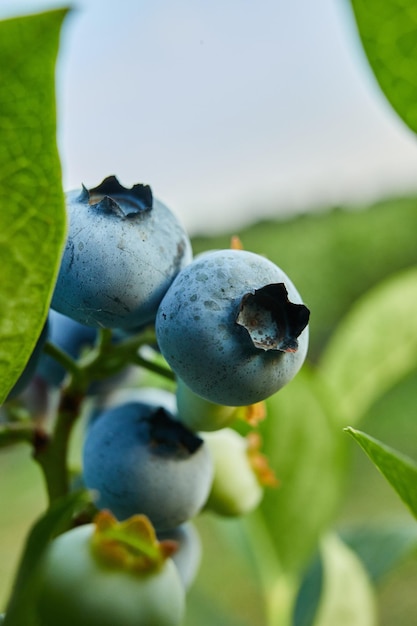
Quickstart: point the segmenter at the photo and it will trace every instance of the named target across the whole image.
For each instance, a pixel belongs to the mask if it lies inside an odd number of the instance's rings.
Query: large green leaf
[[[323,541],[321,547],[321,555],[323,567],[323,587],[320,601],[314,621],[312,626],[364,626],[376,626],[376,620],[375,601],[372,589],[365,570],[357,556],[335,535],[328,535]]]
[[[0,265],[0,404],[14,384],[32,352],[45,320],[65,235],[65,213],[62,188],[60,163],[56,144],[55,65],[59,42],[60,27],[66,11],[62,9],[37,15],[0,21],[0,65],[1,69],[0,92]]]
[[[365,433],[349,427],[345,430],[356,440],[379,470],[385,477],[417,519],[417,464],[410,458],[396,451]]]
[[[341,323],[323,354],[320,366],[321,373],[334,396],[334,406],[339,415],[341,425],[356,424],[363,416],[372,403],[417,367],[417,268],[413,268],[396,275],[378,285],[357,301]]]
[[[361,40],[368,59],[377,80],[385,95],[394,109],[413,131],[417,132],[417,56],[416,52],[417,30],[417,12],[415,0],[351,0]]]
[[[345,590],[338,595],[333,593],[332,604],[340,609],[345,601],[353,606],[347,608],[361,614],[358,620],[359,625],[365,613],[362,604],[363,600],[368,608],[368,622],[370,613],[373,617],[372,607],[374,603],[369,594],[360,589],[358,596],[355,590],[355,584],[364,579],[362,568],[346,551],[345,546],[351,549],[358,558],[368,575],[364,585],[369,589],[369,582],[377,583],[403,561],[410,553],[415,552],[417,545],[417,525],[413,523],[389,523],[376,523],[351,527],[340,533],[343,544],[330,538],[334,548],[329,547],[327,537],[325,543],[325,550],[314,558],[304,577],[297,600],[294,613],[294,626],[321,626],[314,620],[319,616],[318,607],[323,611],[323,605],[330,603],[324,596],[329,594],[329,585],[335,575],[334,567],[335,555],[338,561],[343,556],[345,572],[351,592],[350,597],[346,598]],[[325,551],[329,551],[327,560],[322,558]],[[331,585],[330,589],[336,590],[338,585]],[[339,624],[340,616],[333,622]],[[327,571],[324,571],[325,561],[327,562]],[[355,577],[359,571],[359,581]]]
[[[312,626],[316,615],[322,592],[323,584],[323,563],[318,552],[307,569],[302,580],[296,600],[293,613],[293,626]]]
[[[298,596],[294,614],[294,626],[363,626],[372,626],[376,624],[375,605],[374,594],[366,572],[361,561],[349,547],[334,534],[326,534],[320,543],[320,549],[306,574]]]
[[[343,488],[346,471],[346,448],[342,432],[330,413],[323,396],[320,382],[306,366],[285,389],[268,399],[268,415],[262,426],[264,449],[280,482],[278,489],[267,489],[261,505],[261,511],[284,573],[297,576],[302,573],[316,548],[319,537],[332,520],[343,494]]]

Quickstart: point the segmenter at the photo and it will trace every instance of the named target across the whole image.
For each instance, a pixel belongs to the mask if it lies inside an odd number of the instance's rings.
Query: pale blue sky
[[[235,228],[258,218],[334,204],[360,203],[389,194],[417,191],[417,145],[414,137],[390,109],[376,85],[360,50],[346,0],[174,0],[117,0],[79,0],[64,27],[58,73],[59,143],[63,166],[65,189],[96,185],[108,174],[116,174],[126,186],[140,181],[151,184],[155,195],[167,203],[193,233]],[[0,16],[8,16],[58,6],[57,2],[34,0],[1,0]]]

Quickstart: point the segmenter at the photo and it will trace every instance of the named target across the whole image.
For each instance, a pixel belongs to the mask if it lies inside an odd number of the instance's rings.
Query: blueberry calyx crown
[[[105,213],[112,213],[124,218],[131,218],[152,210],[153,206],[153,198],[152,191],[149,185],[137,184],[133,185],[130,189],[123,186],[115,176],[108,176],[98,186],[88,189],[83,185],[81,194],[79,200],[88,204]]]
[[[162,455],[174,455],[180,458],[182,457],[186,458],[198,450],[203,443],[203,440],[185,427],[182,423],[172,418],[164,408],[159,408],[148,418],[151,449],[154,453]]]
[[[170,540],[158,541],[155,530],[150,521],[145,515],[135,515],[120,523],[109,510],[103,510],[98,512],[93,521],[95,529],[91,538],[91,547],[93,555],[101,564],[109,568],[123,570],[139,575],[161,568],[164,563],[178,548],[177,542]]]
[[[305,305],[292,303],[288,297],[288,293],[284,283],[274,283],[245,294],[241,300],[238,314],[236,319],[236,323],[246,329],[249,334],[253,344],[256,348],[264,350],[278,350],[284,352],[295,352],[298,348],[297,338],[308,324],[310,312]]]

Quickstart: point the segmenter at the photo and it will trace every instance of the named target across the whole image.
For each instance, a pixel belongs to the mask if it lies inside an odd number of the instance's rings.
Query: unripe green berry
[[[39,592],[37,607],[42,626],[178,626],[182,620],[184,608],[184,589],[172,559],[165,557],[149,523],[142,515],[119,524],[105,511],[104,527],[98,530],[94,524],[84,525],[63,534],[52,542],[40,569]]]
[[[196,394],[178,377],[176,393],[178,418],[185,426],[194,431],[215,431],[228,425],[236,418],[236,407],[216,404]]]
[[[212,456],[214,467],[214,477],[210,494],[205,508],[225,516],[235,516],[245,514],[256,508],[262,499],[263,493],[262,484],[272,484],[276,481],[268,467],[264,472],[266,459],[258,451],[258,441],[253,442],[230,428],[226,428],[217,432],[204,434],[204,439]],[[261,472],[257,471],[260,464],[262,468]],[[261,464],[257,463],[260,458]]]

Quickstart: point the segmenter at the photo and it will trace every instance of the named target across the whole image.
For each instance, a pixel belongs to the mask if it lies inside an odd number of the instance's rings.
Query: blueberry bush
[[[63,192],[56,140],[55,66],[65,9],[0,22],[0,129],[0,251],[2,266],[0,285],[0,444],[1,482],[14,482],[6,463],[11,459],[38,467],[46,490],[34,506],[23,545],[12,543],[16,572],[8,571],[0,606],[4,626],[187,625],[372,626],[384,623],[377,604],[377,582],[417,547],[417,528],[413,525],[364,525],[343,529],[338,521],[346,501],[355,440],[417,518],[417,464],[410,457],[357,428],[406,380],[414,382],[417,360],[417,259],[360,293],[329,334],[326,319],[320,331],[327,341],[314,345],[315,308],[305,306],[315,297],[326,298],[326,312],[333,294],[316,289],[313,265],[298,261],[300,280],[291,281],[280,258],[267,259],[261,251],[243,249],[237,237],[214,250],[209,243],[198,253],[175,215],[155,197],[151,185],[139,183],[126,189],[114,174],[106,172],[94,188]],[[417,57],[413,54],[417,23],[410,8],[398,0],[384,2],[353,0],[352,7],[369,64],[389,101],[411,130],[416,130]],[[3,500],[1,514],[4,520],[15,502]],[[18,456],[25,445],[33,458]],[[308,357],[309,334],[314,348]]]

